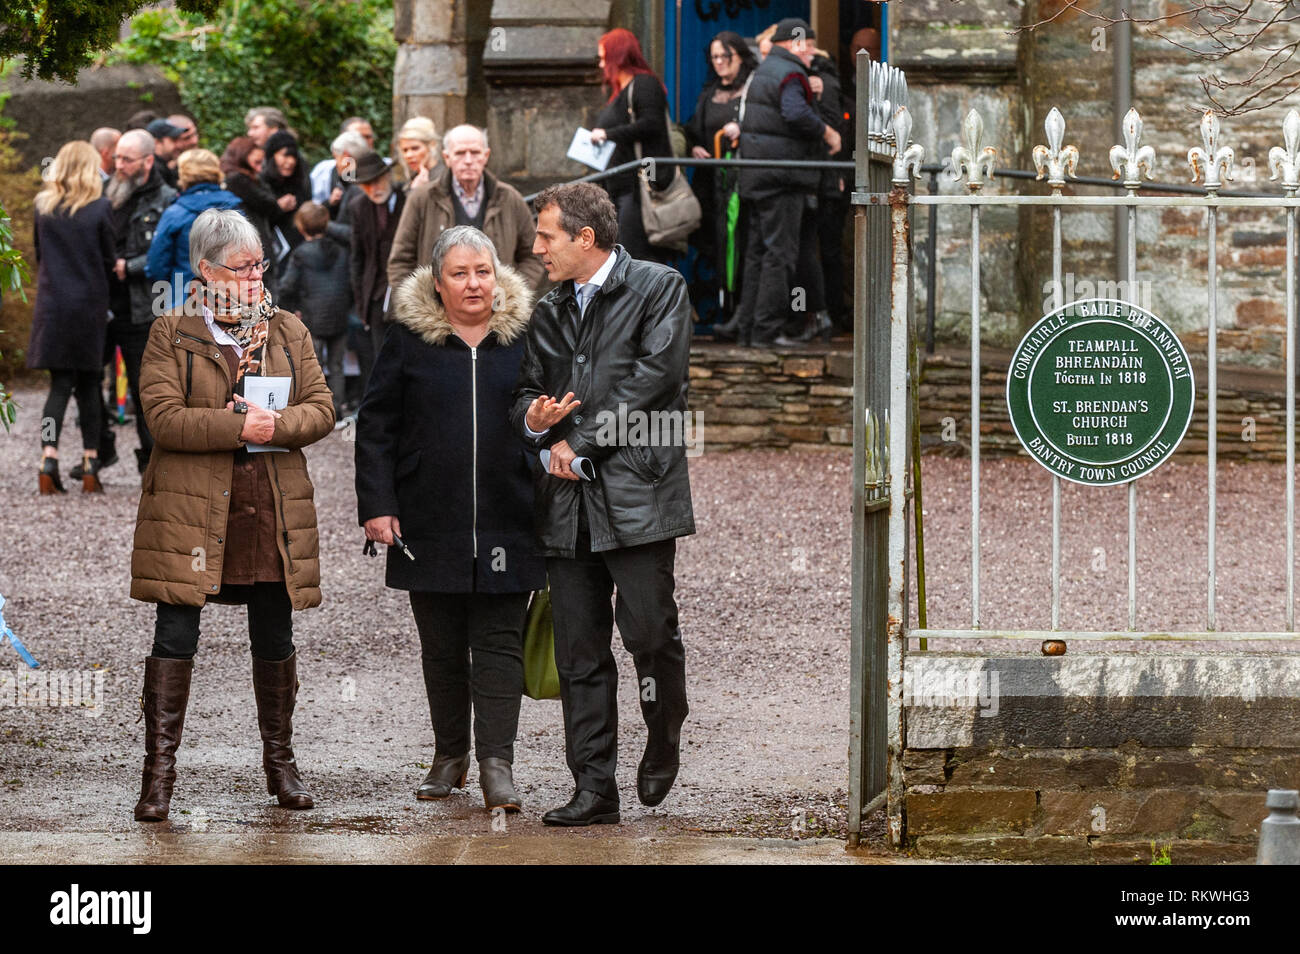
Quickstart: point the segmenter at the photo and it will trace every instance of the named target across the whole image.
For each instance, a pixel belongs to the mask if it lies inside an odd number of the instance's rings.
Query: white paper
[[[292,379],[288,376],[252,376],[246,375],[243,380],[243,399],[247,402],[269,410],[278,411],[288,406]],[[247,450],[254,453],[267,452],[287,452],[287,448],[270,445],[250,444],[246,445]]]
[[[591,131],[585,128],[579,127],[575,133],[566,156],[599,171],[606,170],[616,144],[608,140],[599,146],[592,145],[591,136]]]
[[[574,473],[578,474],[581,479],[590,481],[595,479],[595,467],[590,459],[582,456],[576,456],[569,467]],[[551,452],[548,448],[539,451],[539,457],[544,469],[549,473]]]

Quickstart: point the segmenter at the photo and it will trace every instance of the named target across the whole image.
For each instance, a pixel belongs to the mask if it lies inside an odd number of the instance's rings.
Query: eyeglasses
[[[131,156],[115,155],[114,158],[116,164],[121,165],[129,164],[141,161],[143,160],[144,156]]]
[[[270,264],[269,260],[265,260],[236,267],[230,266],[224,263],[215,263],[242,278],[249,278],[255,269],[260,273],[264,273]]]
[[[734,54],[729,52],[728,53],[711,55],[710,60],[715,63],[720,62],[724,63],[728,62],[734,58]]]

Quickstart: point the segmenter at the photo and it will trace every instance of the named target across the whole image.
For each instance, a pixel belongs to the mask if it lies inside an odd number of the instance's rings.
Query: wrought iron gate
[[[1269,168],[1286,195],[1221,195],[1222,184],[1232,176],[1233,150],[1221,144],[1218,118],[1207,112],[1200,123],[1201,143],[1187,152],[1193,180],[1203,183],[1199,194],[1139,195],[1143,177],[1151,180],[1155,151],[1141,144],[1142,119],[1131,109],[1123,122],[1124,143],[1111,148],[1108,156],[1124,194],[1072,197],[1061,193],[1079,158],[1077,148],[1063,145],[1065,120],[1052,108],[1045,124],[1047,144],[1035,148],[1033,157],[1049,193],[1034,195],[983,195],[980,190],[994,171],[994,149],[982,142],[982,120],[973,110],[967,117],[947,168],[950,178],[965,183],[965,195],[913,195],[911,186],[924,156],[912,141],[906,81],[900,70],[858,56],[858,95],[855,190],[855,363],[849,842],[858,843],[864,814],[884,803],[891,842],[899,845],[905,837],[902,760],[906,736],[903,676],[908,647],[932,638],[959,639],[980,638],[1126,640],[1295,640],[1295,409],[1296,209],[1300,204],[1300,113],[1292,109],[1283,123],[1283,144],[1269,151]],[[1048,206],[1052,215],[1052,269],[1057,306],[1062,306],[1062,211],[1119,208],[1127,210],[1127,246],[1119,255],[1128,296],[1136,296],[1138,211],[1172,207],[1204,209],[1208,256],[1207,347],[1208,481],[1206,489],[1206,612],[1203,632],[1138,630],[1137,573],[1139,492],[1136,481],[1128,481],[1128,631],[1061,631],[1060,606],[1061,477],[1044,475],[1052,484],[1051,630],[1010,632],[982,619],[980,605],[980,210],[996,206]],[[1217,302],[1216,240],[1221,209],[1264,208],[1283,215],[1286,235],[1285,432],[1287,462],[1285,491],[1286,591],[1284,632],[1222,632],[1216,616]],[[969,629],[909,628],[908,575],[910,481],[920,444],[912,439],[915,419],[913,303],[910,216],[914,206],[965,206],[970,213],[971,471],[971,619]]]

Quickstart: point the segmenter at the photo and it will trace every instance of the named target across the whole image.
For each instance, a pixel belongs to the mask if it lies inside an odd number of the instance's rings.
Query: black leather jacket
[[[677,271],[654,263],[632,259],[621,246],[615,246],[617,259],[606,281],[592,298],[578,330],[578,307],[571,280],[562,282],[539,301],[533,312],[511,414],[512,427],[536,450],[565,439],[576,454],[590,459],[596,467],[595,481],[570,481],[539,471],[535,489],[536,530],[545,556],[574,556],[579,506],[585,505],[593,552],[640,545],[695,533],[686,456],[687,400],[691,314],[685,281]],[[528,439],[523,421],[529,405],[539,395],[562,396],[571,390],[581,402],[568,418],[535,441]]]
[[[160,163],[155,162],[149,178],[133,192],[122,211],[115,216],[118,221],[118,255],[126,261],[126,282],[129,293],[131,322],[135,324],[149,324],[154,318],[154,294],[145,272],[148,254],[161,214],[177,197],[177,191],[166,183],[160,173]]]

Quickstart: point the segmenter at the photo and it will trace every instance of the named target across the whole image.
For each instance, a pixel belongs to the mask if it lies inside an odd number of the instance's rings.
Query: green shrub
[[[396,53],[392,0],[225,0],[210,23],[199,16],[170,10],[148,10],[131,19],[131,35],[115,48],[113,61],[157,65],[177,84],[183,102],[195,118],[206,146],[219,154],[229,140],[244,133],[243,116],[253,106],[275,106],[285,113],[310,161],[327,157],[329,143],[338,133],[341,119],[360,114],[373,122],[377,148],[385,151],[391,130],[392,78]]]

